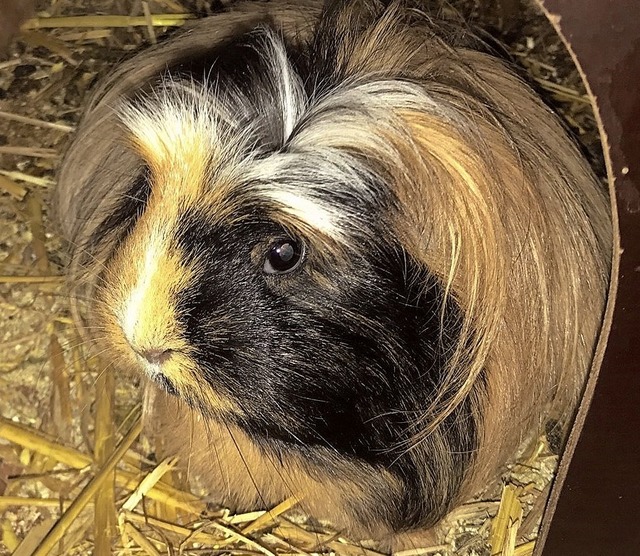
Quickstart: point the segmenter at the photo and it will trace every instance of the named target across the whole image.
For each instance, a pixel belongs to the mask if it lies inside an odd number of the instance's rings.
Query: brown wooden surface
[[[542,556],[640,556],[640,0],[540,0],[571,48],[597,101],[599,116],[608,140],[609,173],[614,179],[619,222],[621,253],[619,261],[618,289],[609,338],[597,382],[592,377],[545,516],[536,554]]]

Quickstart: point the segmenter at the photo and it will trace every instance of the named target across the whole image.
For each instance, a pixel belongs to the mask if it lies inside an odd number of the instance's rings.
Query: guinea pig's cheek
[[[178,396],[187,401],[190,405],[206,415],[223,417],[230,414],[239,415],[243,413],[239,407],[229,398],[208,386],[203,376],[203,372],[197,363],[188,357],[179,355],[166,363],[148,371],[151,378],[168,392]],[[153,371],[158,373],[152,376]]]

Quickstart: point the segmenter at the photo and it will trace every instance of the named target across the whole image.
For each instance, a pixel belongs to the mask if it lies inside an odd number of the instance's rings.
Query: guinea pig
[[[551,417],[567,424],[579,398],[601,324],[611,253],[611,217],[606,193],[558,119],[511,67],[460,24],[433,19],[415,3],[356,0],[303,5],[296,3],[240,4],[237,10],[197,22],[191,28],[125,62],[96,89],[62,165],[56,196],[56,212],[71,249],[69,271],[79,323],[95,335],[115,366],[135,369],[151,380],[157,393],[147,416],[216,499],[239,511],[267,507],[296,493],[304,509],[353,536],[390,539],[435,527],[453,507],[481,490]]]

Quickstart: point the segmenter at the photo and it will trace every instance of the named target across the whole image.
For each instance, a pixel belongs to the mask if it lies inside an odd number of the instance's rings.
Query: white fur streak
[[[283,119],[283,141],[287,141],[293,130],[300,115],[305,109],[305,96],[302,85],[299,78],[292,68],[284,45],[280,39],[270,32],[266,34],[265,46],[273,74],[280,76],[278,86]]]
[[[338,216],[334,212],[311,199],[296,194],[291,192],[280,190],[273,191],[264,191],[264,195],[277,203],[281,205],[283,211],[292,215],[306,224],[324,234],[335,239],[339,239],[341,235],[339,227],[337,223]]]
[[[136,328],[138,324],[141,312],[146,304],[146,299],[154,293],[150,291],[152,285],[154,276],[158,270],[158,262],[164,249],[164,242],[162,237],[159,233],[155,233],[149,238],[144,255],[137,263],[138,277],[136,284],[131,290],[128,296],[124,302],[120,314],[120,318],[121,326],[126,338],[130,345],[136,346]]]

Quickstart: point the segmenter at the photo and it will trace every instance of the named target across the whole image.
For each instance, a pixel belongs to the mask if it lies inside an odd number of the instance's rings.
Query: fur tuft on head
[[[301,492],[305,509],[356,535],[382,537],[432,527],[455,505],[480,490],[549,418],[569,422],[589,367],[605,301],[611,246],[611,225],[606,193],[557,119],[508,64],[489,52],[462,25],[434,20],[408,2],[331,1],[321,13],[275,2],[217,16],[123,64],[96,92],[62,167],[57,194],[58,215],[72,247],[71,273],[81,295],[97,302],[77,317],[104,327],[107,345],[123,364],[145,372],[158,386],[155,425],[183,440],[191,467],[225,503],[242,510],[275,503]]]

